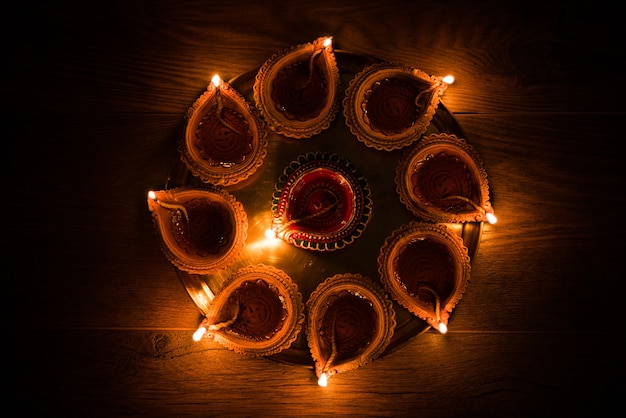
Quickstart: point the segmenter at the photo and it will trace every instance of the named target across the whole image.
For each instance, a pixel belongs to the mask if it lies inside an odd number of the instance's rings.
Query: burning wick
[[[223,110],[223,103],[221,95],[221,87],[220,89],[221,81],[219,75],[215,74],[212,79],[212,82],[215,87],[216,105],[216,114],[217,118],[222,125],[227,128],[234,132],[236,134],[240,134],[234,127],[224,120],[222,116]]]
[[[442,83],[438,82],[437,83],[431,84],[431,86],[430,87],[426,89],[421,91],[415,98],[414,103],[417,107],[421,108],[421,106],[419,103],[419,101],[423,95],[432,91],[436,88]]]
[[[229,326],[233,324],[237,320],[239,313],[239,303],[235,307],[235,311],[231,319],[215,324],[208,325],[206,319],[203,320],[200,326],[194,333],[192,337],[194,341],[200,341],[204,335],[208,331],[215,331]]]
[[[180,211],[183,215],[188,224],[189,222],[189,217],[186,209],[183,205],[166,203],[156,198],[156,195],[154,191],[149,191],[148,196],[151,199],[157,204],[162,207],[168,209],[170,209],[176,211]]]
[[[332,326],[331,343],[331,352],[325,364],[320,377],[318,381],[318,386],[327,387],[328,379],[331,375],[329,371],[330,367],[335,359],[337,355],[336,336],[335,330],[336,318],[336,311],[333,316]]]
[[[453,84],[455,80],[454,76],[450,75],[446,75],[448,76],[443,77],[441,81],[442,81],[443,84],[448,85]]]
[[[446,90],[448,85],[454,83],[454,78],[451,74],[442,78],[438,81],[430,85],[430,87],[422,91],[416,96],[414,100],[415,106],[420,107],[419,101],[423,95],[432,91],[440,87],[441,87],[441,95]]]
[[[438,324],[436,328],[444,335],[447,331],[447,325],[441,322],[440,311],[441,313],[440,300],[438,294],[430,287],[426,285],[421,285],[423,286],[419,287],[424,289],[431,293],[434,297],[435,301],[435,313],[436,321]]]
[[[446,199],[458,199],[463,201],[469,204],[475,208],[475,209],[484,214],[490,224],[494,224],[497,222],[497,218],[494,213],[490,212],[487,212],[484,208],[480,206],[470,199],[466,197],[458,195],[454,195],[452,196],[447,196]]]
[[[220,86],[221,81],[220,77],[217,74],[213,76],[212,81],[213,85],[215,86],[216,92],[215,92],[217,104],[217,111],[218,115],[221,115],[223,105],[221,97]]]
[[[200,341],[204,335],[206,333],[207,329],[205,326],[201,325],[194,333],[192,338],[193,338],[194,341]]]
[[[238,302],[235,306],[235,311],[233,315],[229,320],[221,322],[217,324],[211,324],[208,328],[209,331],[213,331],[221,329],[227,327],[231,325],[237,320],[239,313],[239,305]]]
[[[332,42],[332,38],[329,37],[324,40],[322,48],[315,50],[311,57],[309,61],[309,77],[306,84],[305,84],[303,88],[305,88],[311,83],[313,74],[314,63],[314,59],[320,54],[328,47],[330,46]]]

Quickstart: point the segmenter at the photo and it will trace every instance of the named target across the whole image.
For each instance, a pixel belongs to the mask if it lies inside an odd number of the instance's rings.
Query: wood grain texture
[[[244,0],[226,2],[194,1],[73,2],[10,7],[9,16],[21,30],[7,35],[5,99],[6,131],[5,235],[10,240],[3,259],[10,266],[4,322],[9,330],[7,339],[11,387],[7,403],[38,416],[341,416],[502,417],[596,416],[599,407],[620,406],[625,366],[621,304],[626,290],[622,277],[626,178],[623,173],[625,100],[623,83],[609,79],[624,72],[624,49],[618,16],[599,4],[584,2],[561,7],[530,2],[320,1],[251,2]],[[194,343],[189,339],[201,316],[159,247],[146,203],[146,191],[163,185],[177,156],[176,138],[185,113],[217,71],[225,80],[258,67],[274,53],[323,35],[333,35],[335,48],[414,66],[434,75],[454,74],[458,80],[446,91],[444,102],[484,161],[498,224],[485,226],[467,290],[451,316],[449,335],[429,331],[412,339],[396,351],[357,370],[333,377],[328,388],[317,387],[312,369],[237,355],[210,341]]]
[[[391,355],[364,366],[358,371],[334,376],[327,388],[317,387],[313,370],[240,355],[221,349],[212,342],[192,343],[188,332],[172,331],[62,331],[40,334],[37,356],[32,349],[14,387],[23,411],[49,416],[301,416],[405,416],[411,414],[422,416],[552,416],[574,411],[581,416],[595,415],[597,407],[619,395],[624,386],[614,373],[615,364],[610,360],[624,351],[624,344],[613,341],[610,335],[599,333],[584,335],[572,333],[452,332],[443,337],[436,332],[427,332]],[[42,376],[40,366],[54,372]],[[580,364],[583,356],[587,364]]]

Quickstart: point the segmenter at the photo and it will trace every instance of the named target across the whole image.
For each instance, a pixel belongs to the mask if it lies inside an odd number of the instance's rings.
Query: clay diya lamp
[[[199,178],[204,182],[222,186],[229,186],[240,182],[251,176],[262,164],[267,152],[267,133],[265,125],[255,108],[245,101],[244,97],[227,83],[223,82],[216,74],[208,88],[194,103],[186,113],[184,133],[179,140],[179,151],[182,160],[193,175]]]
[[[444,225],[426,223],[412,222],[393,232],[385,241],[378,258],[379,272],[384,287],[398,303],[442,333],[446,332],[450,315],[453,309],[460,300],[467,285],[470,273],[470,258],[461,238]]]
[[[340,81],[339,72],[333,50],[331,37],[320,37],[312,42],[285,49],[273,55],[260,68],[256,76],[253,91],[255,103],[262,116],[273,131],[290,138],[308,138],[328,128],[338,112],[340,107],[339,99]]]
[[[433,134],[424,138],[412,148],[406,151],[397,168],[395,181],[400,200],[415,215],[426,221],[442,223],[473,222],[497,222],[490,203],[489,190],[486,171],[478,154],[465,140],[449,134]]]
[[[429,126],[440,102],[440,97],[447,86],[441,78],[431,76],[418,69],[405,65],[383,62],[366,67],[353,78],[346,89],[346,94],[343,100],[343,106],[346,124],[357,139],[369,147],[380,150],[389,151],[406,147],[419,139]]]
[[[356,167],[347,159],[336,154],[319,152],[302,155],[292,162],[285,168],[276,185],[272,203],[272,229],[277,237],[297,247],[319,251],[332,251],[340,249],[352,243],[361,235],[369,221],[372,210],[371,193],[366,180],[359,173]]]
[[[199,340],[205,335],[235,352],[255,356],[266,356],[275,354],[289,347],[301,331],[304,321],[304,306],[301,295],[295,282],[283,271],[271,266],[263,265],[256,265],[241,268],[226,281],[209,306],[207,315],[194,335],[194,340]]]
[[[209,274],[219,271],[231,264],[237,257],[246,239],[248,224],[247,217],[242,205],[231,195],[223,190],[211,189],[178,188],[169,190],[151,191],[148,196],[148,207],[152,214],[154,225],[161,242],[161,248],[169,260],[179,269],[194,274]]]
[[[315,366],[315,370],[320,386],[326,386],[328,378],[335,374],[355,369],[366,364],[380,356],[391,341],[396,325],[394,308],[391,301],[383,290],[369,278],[356,274],[339,274],[328,278],[312,292],[306,304],[307,312],[306,337]]]

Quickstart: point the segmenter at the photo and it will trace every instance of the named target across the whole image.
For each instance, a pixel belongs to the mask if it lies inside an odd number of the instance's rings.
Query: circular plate
[[[286,138],[272,132],[268,134],[268,154],[263,164],[255,174],[245,181],[227,188],[243,205],[249,218],[248,237],[240,254],[231,267],[211,275],[193,275],[177,269],[177,275],[204,317],[215,294],[238,268],[261,263],[274,266],[286,272],[297,284],[305,301],[325,277],[348,272],[357,273],[379,281],[377,260],[382,244],[392,231],[416,219],[400,201],[395,188],[395,171],[402,154],[401,150],[383,152],[365,146],[350,133],[340,112],[328,129],[305,141]],[[365,231],[355,242],[339,251],[309,251],[295,247],[281,240],[266,237],[266,233],[272,226],[271,201],[277,181],[285,167],[298,156],[309,152],[328,152],[348,156],[368,182],[375,208]],[[398,304],[393,304],[396,315],[396,327],[391,341],[381,356],[391,353],[429,328],[428,324]],[[347,85],[354,76],[365,67],[381,61],[373,57],[334,50],[340,72],[342,85]],[[314,368],[304,332],[298,338],[288,349],[267,358],[289,364]],[[441,102],[425,134],[446,132],[466,137],[453,115]],[[478,249],[483,223],[468,222],[448,226],[462,238],[472,258]],[[165,188],[200,183],[180,161],[175,161]],[[253,87],[258,67],[229,80],[229,84],[243,94],[247,100],[253,100]]]
[[[372,206],[371,195],[366,179],[361,176],[356,167],[345,158],[336,154],[322,153],[310,153],[300,156],[286,167],[277,184],[272,205],[273,222],[272,229],[278,237],[297,247],[321,251],[332,251],[340,249],[351,243],[362,234],[370,217]]]

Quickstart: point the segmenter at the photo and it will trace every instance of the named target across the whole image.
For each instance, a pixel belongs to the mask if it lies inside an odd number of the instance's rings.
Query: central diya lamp
[[[352,243],[361,235],[369,221],[372,209],[371,193],[366,179],[360,175],[356,167],[344,157],[330,153],[308,153],[299,157],[285,168],[276,185],[272,203],[272,229],[275,236],[297,247],[320,251],[332,251],[340,249]]]
[[[338,112],[340,107],[339,97],[340,83],[339,72],[333,50],[331,37],[321,37],[312,42],[285,49],[275,54],[263,64],[257,73],[253,89],[256,106],[273,131],[292,138],[308,138],[328,128]]]
[[[264,123],[255,108],[245,101],[243,96],[216,74],[204,94],[197,99],[187,113],[184,132],[179,141],[179,152],[184,163],[190,171],[204,182],[223,186],[227,186],[241,182],[251,176],[262,164],[267,152],[267,133]]]

